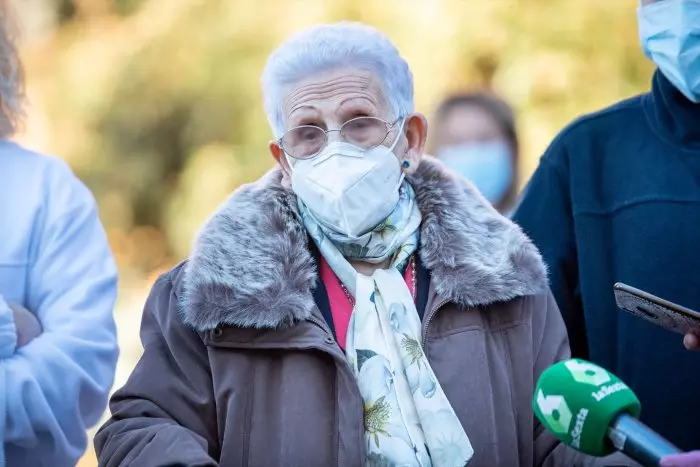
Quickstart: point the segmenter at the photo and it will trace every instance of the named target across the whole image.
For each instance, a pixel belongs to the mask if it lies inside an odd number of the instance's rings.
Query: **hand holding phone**
[[[648,293],[622,283],[617,283],[613,286],[618,307],[625,311],[662,327],[668,330],[685,335],[684,343],[688,349],[700,349],[700,313],[660,298]]]
[[[700,350],[700,333],[691,332],[686,334],[683,341],[685,347],[689,350]]]

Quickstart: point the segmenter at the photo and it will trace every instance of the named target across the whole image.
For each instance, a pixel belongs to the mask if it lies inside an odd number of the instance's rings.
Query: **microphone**
[[[556,363],[544,371],[538,380],[533,401],[534,413],[544,426],[549,431],[563,443],[577,450],[590,455],[600,457],[619,451],[645,466],[659,466],[661,459],[666,456],[681,453],[679,449],[638,420],[641,410],[640,402],[632,390],[618,378],[601,367],[581,359],[571,359]]]

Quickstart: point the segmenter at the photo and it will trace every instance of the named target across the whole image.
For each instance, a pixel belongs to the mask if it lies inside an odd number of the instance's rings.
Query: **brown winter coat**
[[[363,404],[350,368],[311,296],[318,276],[307,235],[300,222],[293,193],[282,187],[280,171],[275,170],[258,182],[237,190],[199,234],[190,260],[158,279],[146,304],[141,333],[145,352],[126,385],[111,398],[112,417],[96,435],[96,448],[101,466],[246,466],[351,467],[364,465]],[[436,375],[476,450],[469,467],[633,465],[626,461],[597,463],[570,450],[542,429],[531,408],[534,386],[540,373],[553,362],[570,357],[564,324],[547,287],[545,270],[538,252],[516,226],[495,212],[472,188],[448,175],[437,161],[427,159],[412,180],[422,214],[420,258],[433,277],[423,323],[423,346]]]

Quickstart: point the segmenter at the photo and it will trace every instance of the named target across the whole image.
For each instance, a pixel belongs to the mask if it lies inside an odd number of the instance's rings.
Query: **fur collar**
[[[239,187],[207,222],[196,238],[190,260],[185,264],[182,309],[184,322],[201,332],[223,324],[247,328],[271,328],[288,326],[310,317],[315,306],[312,294],[317,278],[316,262],[308,248],[308,237],[299,217],[295,195],[281,184],[281,171],[275,168],[257,182]],[[453,176],[435,159],[426,156],[415,175],[408,179],[415,190],[422,217],[420,255],[423,265],[431,271],[433,284],[437,295],[467,308],[541,293],[546,287],[546,271],[539,252],[517,226],[496,212],[470,184]]]

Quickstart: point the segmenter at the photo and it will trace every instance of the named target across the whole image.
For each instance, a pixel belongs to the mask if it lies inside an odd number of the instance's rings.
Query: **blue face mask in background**
[[[500,202],[507,193],[513,181],[514,173],[513,163],[510,146],[506,142],[496,141],[480,143],[468,143],[443,147],[438,150],[436,156],[455,172],[474,183],[483,196],[493,204]]]
[[[658,66],[661,71],[677,89],[693,102],[700,103],[700,0],[661,0],[638,8],[639,33],[644,53]]]

